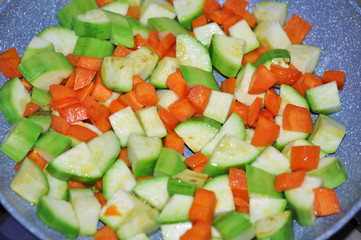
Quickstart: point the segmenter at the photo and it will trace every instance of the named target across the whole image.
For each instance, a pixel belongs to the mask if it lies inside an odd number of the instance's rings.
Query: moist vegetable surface
[[[69,237],[94,235],[94,239],[102,239],[105,235],[121,239],[146,239],[160,229],[163,239],[182,239],[291,238],[294,218],[300,225],[311,226],[316,216],[332,215],[340,211],[339,201],[334,189],[344,183],[348,177],[341,159],[328,155],[336,152],[346,132],[345,125],[329,115],[341,110],[340,94],[345,82],[345,72],[339,69],[326,70],[321,77],[313,74],[322,50],[318,47],[302,45],[302,41],[311,28],[311,24],[294,14],[287,19],[287,4],[279,2],[263,2],[250,10],[246,1],[227,0],[222,6],[214,1],[189,1],[197,10],[186,16],[182,1],[167,2],[150,0],[142,3],[119,1],[107,2],[74,0],[59,11],[57,17],[61,26],[46,28],[30,41],[21,60],[14,47],[0,54],[0,69],[9,80],[0,90],[0,108],[5,118],[12,126],[4,138],[0,150],[17,163],[10,188],[35,206],[39,219]],[[223,82],[216,81],[213,71],[223,75]]]

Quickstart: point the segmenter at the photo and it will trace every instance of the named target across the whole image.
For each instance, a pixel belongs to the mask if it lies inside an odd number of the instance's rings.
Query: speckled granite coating
[[[341,204],[341,213],[333,216],[318,218],[312,227],[300,227],[295,223],[295,239],[326,239],[348,222],[361,207],[361,128],[361,115],[360,111],[361,97],[361,8],[352,0],[324,0],[320,1],[308,0],[289,0],[288,4],[289,8],[288,19],[294,12],[312,24],[312,28],[305,40],[304,44],[321,47],[322,52],[318,66],[315,73],[321,76],[325,70],[341,70],[346,71],[346,84],[344,90],[340,92],[342,107],[341,112],[330,115],[347,126],[347,133],[339,149],[335,155],[341,159],[349,175],[347,182],[336,189]],[[5,0],[0,7],[0,53],[11,47],[16,47],[21,56],[32,37],[48,26],[58,25],[55,15],[68,0],[12,0]],[[63,235],[47,227],[37,218],[34,207],[30,205],[9,189],[9,185],[14,172],[13,167],[15,163],[7,158],[4,154],[0,153],[0,201],[11,214],[32,233],[42,239],[66,239]],[[1,139],[9,127],[1,114],[0,119],[1,126],[0,131]],[[259,1],[250,0],[249,9],[253,9]],[[2,85],[6,79],[0,74],[0,84]],[[151,239],[161,239],[159,232]],[[80,237],[76,239],[93,239],[90,237]],[[221,80],[219,74],[216,79]]]

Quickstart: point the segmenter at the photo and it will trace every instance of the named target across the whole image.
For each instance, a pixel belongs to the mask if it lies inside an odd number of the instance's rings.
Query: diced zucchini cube
[[[182,171],[187,168],[186,164],[183,161],[180,154],[175,150],[171,148],[166,148],[164,147],[161,151],[158,159],[155,166],[154,171],[154,176],[172,176]]]
[[[124,147],[128,145],[128,138],[130,134],[146,135],[145,134],[145,133],[136,117],[136,116],[130,107],[127,107],[115,113],[109,117],[110,122],[114,130],[114,131],[120,140],[121,146]]]
[[[321,52],[321,48],[312,46],[304,45],[291,45],[286,47],[289,52],[291,56],[291,64],[292,64],[299,70],[304,73],[313,73],[318,63]]]
[[[199,40],[204,46],[208,46],[211,42],[212,37],[214,34],[225,35],[225,34],[218,24],[214,22],[212,22],[205,25],[200,26],[193,29],[194,34],[197,40]]]
[[[254,32],[260,43],[269,49],[286,49],[292,44],[286,33],[279,22],[274,20],[266,20],[259,23],[254,31]]]
[[[147,108],[146,108],[136,111],[136,115],[147,136],[150,137],[157,137],[162,138],[166,136],[167,135],[167,131],[164,125],[157,112],[157,110],[156,106],[152,106]]]
[[[127,152],[128,158],[132,166],[133,171],[135,178],[152,175],[155,170],[156,164],[159,160],[157,160],[160,156],[163,147],[161,139],[157,137],[147,137],[134,134],[129,135],[129,140]]]
[[[170,199],[166,205],[161,212],[157,219],[158,222],[162,224],[168,224],[172,223],[185,222],[189,221],[188,213],[193,201],[193,196],[189,196],[180,194],[174,194]]]
[[[157,66],[152,74],[149,79],[149,83],[153,84],[156,88],[168,88],[166,81],[169,75],[175,72],[176,72],[178,65],[176,58],[168,57],[164,57],[164,58],[160,60]]]
[[[22,117],[9,129],[4,137],[0,150],[4,153],[11,159],[19,163],[28,153],[34,145],[42,131],[42,127],[30,120],[26,118]]]
[[[29,158],[25,158],[23,162],[12,180],[10,184],[10,188],[24,199],[29,202],[33,204],[37,204],[42,196],[47,194],[49,189],[49,185],[46,177],[41,169]]]
[[[215,215],[216,217],[225,213],[235,210],[235,206],[234,204],[232,191],[229,184],[229,179],[227,174],[225,174],[213,178],[203,186],[204,189],[209,190],[214,192],[217,200],[215,211]]]
[[[40,137],[37,141],[34,146],[34,150],[38,152],[41,156],[49,162],[59,155],[65,151],[70,147],[71,141],[70,139],[61,134],[51,130],[47,132],[40,136]]]
[[[290,172],[290,160],[275,148],[272,146],[268,146],[256,159],[251,165],[258,168],[268,172],[274,175],[278,175],[282,173],[289,172]]]
[[[249,214],[236,212],[237,211],[232,211],[215,219],[214,224],[216,227],[226,239],[242,239],[249,240],[254,238],[256,233],[256,230],[254,225],[250,222],[250,218]]]
[[[341,110],[341,105],[337,84],[334,80],[333,82],[327,83],[320,86],[316,87],[306,90],[306,98],[310,105],[312,112],[316,113],[329,114],[337,112]]]
[[[212,119],[219,122],[219,123],[224,124],[227,118],[235,99],[234,100],[234,95],[228,93],[212,90],[211,95],[210,95],[206,109],[204,111],[203,115],[208,118]]]
[[[346,133],[346,129],[345,125],[330,117],[322,114],[320,114],[314,124],[313,130],[312,134],[307,139],[314,144],[320,146],[322,150],[328,154],[336,152],[342,140]]]

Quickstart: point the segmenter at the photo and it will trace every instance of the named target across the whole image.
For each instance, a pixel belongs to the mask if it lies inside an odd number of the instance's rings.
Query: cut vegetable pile
[[[254,239],[293,239],[293,219],[303,226],[311,226],[317,216],[325,216],[338,213],[340,208],[335,189],[347,180],[347,174],[339,158],[328,155],[336,152],[346,132],[345,125],[328,116],[341,110],[339,92],[344,86],[345,72],[338,70],[326,70],[322,77],[314,74],[321,52],[319,47],[302,45],[303,40],[311,28],[310,24],[294,13],[287,21],[288,4],[281,2],[262,2],[249,12],[246,0],[227,0],[222,6],[215,0],[72,0],[57,13],[60,26],[48,27],[32,39],[21,58],[14,47],[0,54],[0,70],[9,80],[0,88],[0,108],[6,120],[12,126],[4,137],[0,150],[17,163],[14,168],[16,173],[10,185],[11,189],[27,201],[35,205],[37,214],[45,224],[59,231],[69,238],[75,238],[79,235],[91,236],[95,239],[121,239],[136,240],[147,239],[160,229],[163,240]],[[213,74],[214,69],[225,79],[218,84]],[[314,122],[310,113],[318,114]]]

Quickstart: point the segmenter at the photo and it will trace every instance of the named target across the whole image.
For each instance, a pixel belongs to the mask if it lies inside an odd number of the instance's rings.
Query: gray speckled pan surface
[[[305,44],[321,47],[322,52],[318,66],[315,73],[321,76],[325,70],[341,70],[346,71],[346,84],[344,90],[340,92],[342,107],[341,112],[330,115],[347,126],[347,133],[339,149],[335,155],[341,159],[349,175],[347,182],[336,189],[341,204],[341,213],[327,217],[317,218],[312,227],[301,227],[295,224],[295,239],[326,239],[342,227],[361,207],[361,114],[360,110],[361,96],[361,8],[352,0],[322,0],[318,1],[309,0],[288,1],[289,8],[288,19],[294,12],[312,24],[312,29],[304,41]],[[32,37],[48,26],[58,25],[55,15],[68,0],[11,0],[5,0],[0,7],[0,53],[11,47],[15,47],[21,56]],[[11,214],[34,235],[41,239],[66,239],[63,235],[45,226],[36,216],[35,207],[30,205],[9,189],[9,185],[14,173],[13,167],[15,163],[9,159],[2,153],[0,153],[0,201]],[[0,114],[0,141],[10,126]],[[253,9],[256,4],[261,1],[250,0],[249,9]],[[4,76],[0,74],[0,84],[2,85],[6,80]],[[161,239],[159,232],[151,239]],[[77,239],[90,239],[92,238],[80,237]]]

